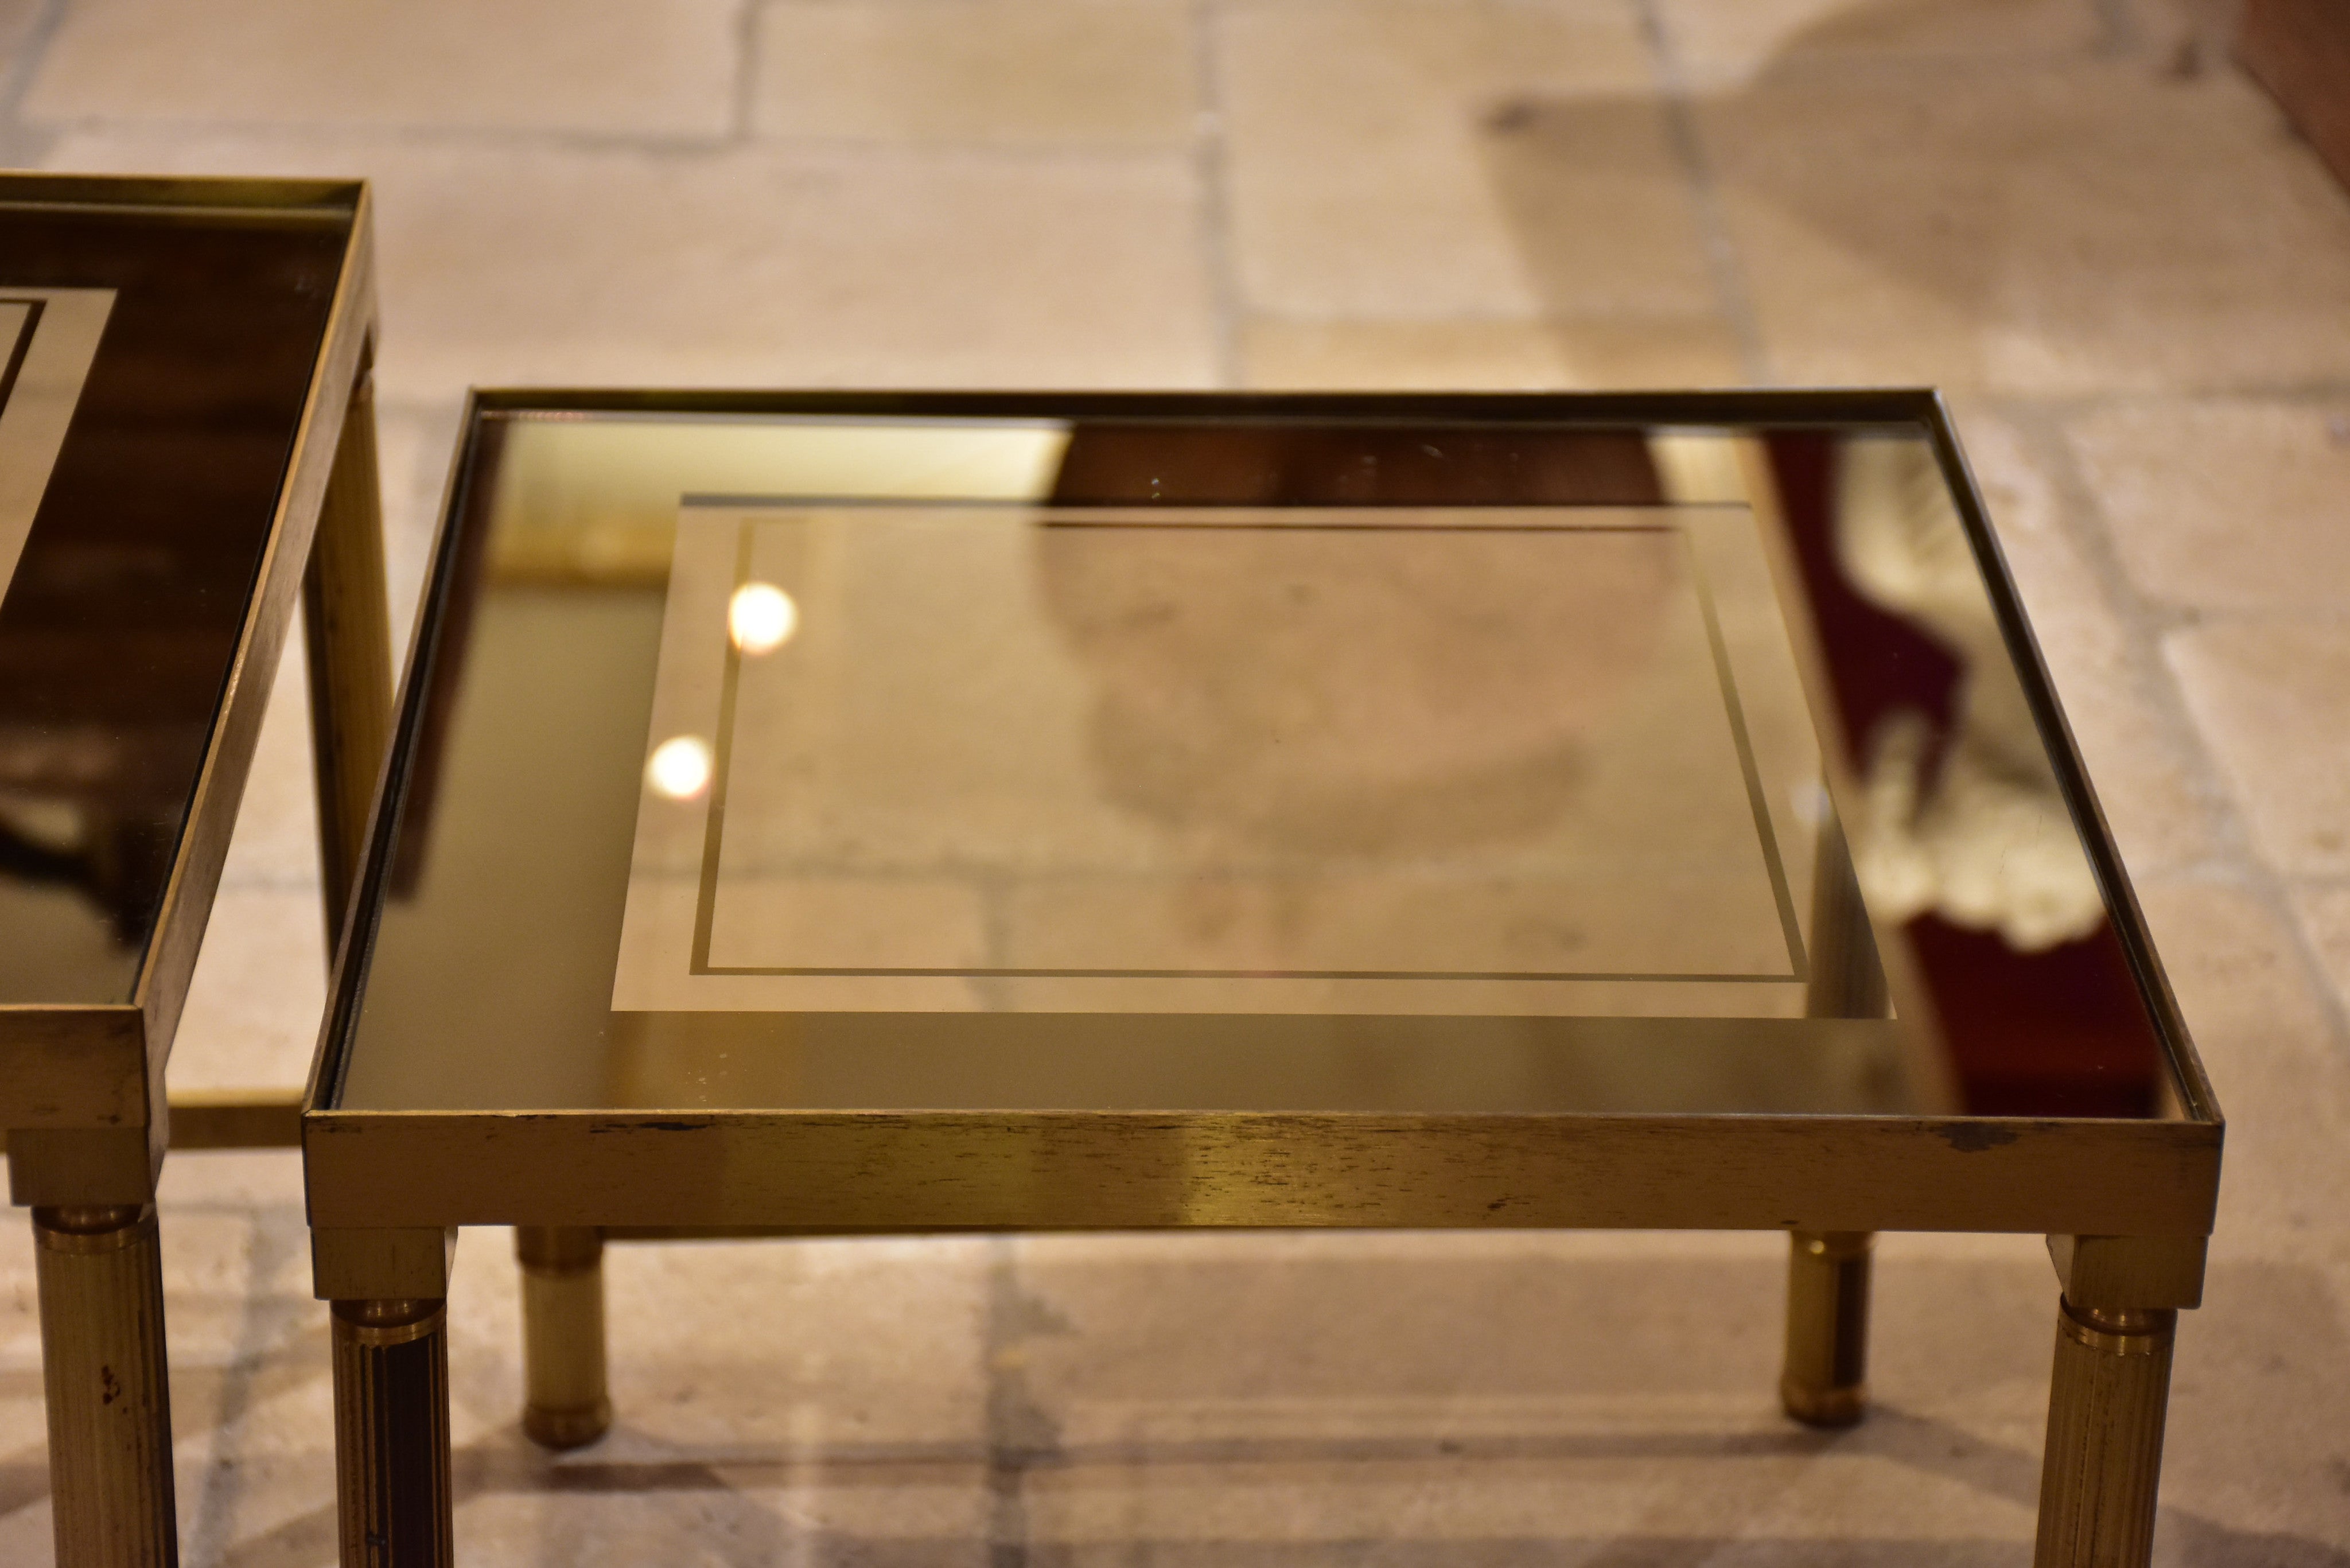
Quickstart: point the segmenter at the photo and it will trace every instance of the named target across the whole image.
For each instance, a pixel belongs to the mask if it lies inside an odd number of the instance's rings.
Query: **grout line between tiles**
[[[1232,245],[1224,97],[1216,52],[1218,10],[1214,0],[1193,0],[1190,12],[1199,107],[1194,130],[1195,165],[1200,192],[1200,246],[1209,290],[1214,342],[1212,349],[1218,385],[1233,389],[1243,385],[1239,344],[1241,307]]]
[[[741,0],[733,28],[736,60],[732,89],[730,144],[743,145],[754,140],[762,10],[761,0]]]
[[[1676,159],[1681,168],[1697,218],[1718,309],[1728,321],[1738,348],[1742,377],[1750,385],[1773,385],[1773,377],[1740,254],[1729,226],[1697,119],[1687,74],[1657,0],[1634,0],[1639,26],[1649,51],[1661,107]]]

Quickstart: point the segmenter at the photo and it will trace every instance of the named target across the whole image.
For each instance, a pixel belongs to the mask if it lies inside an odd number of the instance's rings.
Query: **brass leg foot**
[[[515,1231],[517,1255],[523,1269],[523,1320],[526,1396],[523,1421],[526,1434],[544,1447],[567,1449],[594,1441],[608,1430],[612,1417],[608,1393],[600,1231],[592,1229],[520,1227]]]
[[[1834,1428],[1856,1424],[1866,1413],[1867,1328],[1874,1234],[1866,1232],[1794,1232],[1792,1238],[1784,1359],[1781,1390],[1783,1407],[1794,1419],[1814,1426]]]
[[[445,1307],[441,1300],[419,1301],[336,1301],[332,1312],[339,1536],[342,1568],[449,1568],[453,1562]]]
[[[175,1509],[158,1234],[154,1210],[151,1207],[36,1208],[34,1212],[57,1561],[61,1568],[169,1568],[177,1562]]]
[[[2103,1311],[2080,1308],[2061,1298],[2040,1508],[2035,1568],[2145,1568],[2151,1559],[2155,1512],[2177,1314],[2174,1310]]]

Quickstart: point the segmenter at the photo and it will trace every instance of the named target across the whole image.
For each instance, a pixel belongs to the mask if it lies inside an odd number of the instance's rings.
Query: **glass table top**
[[[1800,394],[1735,421],[1654,400],[1640,421],[1568,405],[1157,403],[937,399],[899,414],[535,406],[522,394],[477,412],[428,600],[354,971],[320,1103],[345,1109],[1301,1110],[2166,1116],[2185,1114],[2145,946],[1960,472],[1920,420],[1823,421]]]
[[[353,204],[228,206],[176,202],[163,187],[133,201],[114,182],[0,181],[0,1003],[120,1003],[132,997],[251,600],[353,226]],[[112,190],[107,200],[75,199],[87,184]]]

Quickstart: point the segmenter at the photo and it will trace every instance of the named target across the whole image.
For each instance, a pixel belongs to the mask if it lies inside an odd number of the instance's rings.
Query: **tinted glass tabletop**
[[[346,1109],[1300,1110],[2176,1116],[2181,1102],[2133,919],[1963,476],[1926,421],[1828,421],[1761,399],[1755,418],[1610,418],[1419,403],[1141,405],[1077,399],[862,414],[494,406],[479,413],[432,586],[370,890],[366,950],[330,1044],[324,1103]]]
[[[150,942],[257,577],[354,223],[354,207],[189,204],[161,190],[140,201],[75,199],[67,182],[9,182],[0,192],[0,1003],[116,1003],[130,1000]]]

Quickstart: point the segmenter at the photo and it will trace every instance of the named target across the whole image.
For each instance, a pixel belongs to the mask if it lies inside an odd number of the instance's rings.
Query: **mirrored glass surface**
[[[0,199],[0,1003],[119,1003],[130,998],[155,923],[252,594],[349,238],[351,211],[127,206]]]
[[[360,1006],[333,1092],[346,1108],[702,1108],[1774,1112],[2138,1116],[2177,1114],[2167,1061],[1950,482],[1923,426],[1634,428],[1374,420],[898,419],[506,412],[484,416],[442,559]]]

